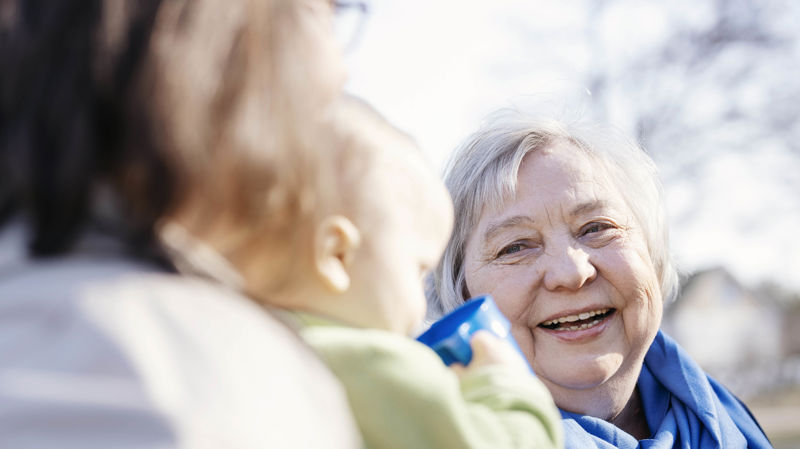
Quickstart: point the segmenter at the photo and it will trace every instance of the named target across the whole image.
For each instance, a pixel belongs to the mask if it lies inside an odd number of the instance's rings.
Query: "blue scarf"
[[[706,375],[702,370],[675,341],[659,331],[644,360],[644,365],[638,381],[638,386],[647,422],[651,431],[651,439],[639,440],[615,426],[601,419],[562,411],[567,449],[601,448],[606,449],[674,449],[725,449],[748,448],[752,449],[773,448],[753,417],[737,398],[721,385]]]

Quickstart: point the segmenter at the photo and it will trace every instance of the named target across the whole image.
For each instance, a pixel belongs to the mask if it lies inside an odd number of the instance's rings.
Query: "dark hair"
[[[154,224],[171,202],[175,180],[165,154],[155,145],[149,121],[137,116],[136,98],[132,84],[140,70],[160,0],[138,0],[117,9],[126,15],[116,17],[116,43],[110,43],[102,31],[105,10],[102,0],[0,0],[0,63],[3,67],[0,82],[0,227],[13,216],[23,217],[30,229],[30,253],[36,257],[66,253],[94,219],[93,201],[98,189],[105,188],[114,193],[120,210],[114,229],[131,249],[142,249],[152,245]]]

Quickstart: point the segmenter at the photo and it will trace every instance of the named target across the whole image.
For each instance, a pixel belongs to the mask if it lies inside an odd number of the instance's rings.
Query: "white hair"
[[[519,167],[526,154],[544,148],[557,141],[568,141],[591,156],[604,167],[643,230],[649,253],[659,281],[664,302],[670,301],[677,295],[678,275],[669,250],[667,221],[662,198],[662,188],[656,165],[639,145],[619,132],[611,128],[526,116],[517,111],[503,110],[491,115],[478,130],[467,138],[452,154],[445,168],[444,181],[453,199],[455,214],[454,230],[441,260],[433,275],[433,288],[428,288],[431,318],[456,308],[468,298],[464,266],[464,248],[487,205],[501,205],[515,193]]]

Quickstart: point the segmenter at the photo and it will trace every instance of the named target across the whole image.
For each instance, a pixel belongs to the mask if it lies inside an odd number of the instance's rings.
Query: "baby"
[[[473,361],[466,367],[447,368],[432,350],[408,336],[420,330],[427,309],[422,278],[436,265],[451,231],[453,207],[443,183],[428,169],[422,155],[409,138],[391,126],[366,105],[352,98],[344,98],[335,110],[330,134],[318,150],[319,160],[312,170],[315,189],[313,210],[297,223],[301,243],[291,261],[298,269],[269,294],[269,303],[286,311],[285,316],[297,326],[302,337],[315,349],[342,383],[368,448],[554,448],[563,446],[560,418],[546,388],[528,369],[509,345],[487,333],[478,332],[472,339]]]

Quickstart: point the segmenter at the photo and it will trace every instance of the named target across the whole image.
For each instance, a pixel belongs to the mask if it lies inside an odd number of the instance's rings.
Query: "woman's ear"
[[[358,228],[346,217],[339,215],[327,216],[316,227],[314,246],[314,268],[325,286],[336,293],[344,293],[350,286],[351,278],[349,270],[350,264],[360,244],[361,237]]]

